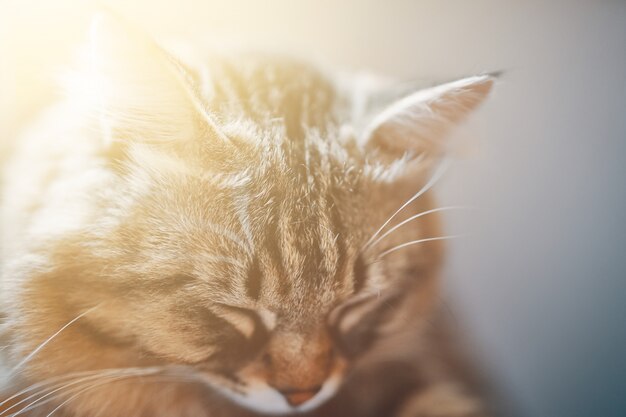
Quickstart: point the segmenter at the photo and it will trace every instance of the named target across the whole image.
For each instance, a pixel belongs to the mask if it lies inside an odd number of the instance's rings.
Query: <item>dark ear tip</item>
[[[483,75],[485,75],[492,78],[496,80],[501,80],[508,72],[507,70],[501,69],[502,70],[498,70],[484,73]]]

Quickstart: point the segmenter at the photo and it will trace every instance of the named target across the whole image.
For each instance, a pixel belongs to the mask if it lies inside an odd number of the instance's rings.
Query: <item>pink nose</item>
[[[315,387],[314,389],[304,390],[286,390],[280,391],[290,405],[294,407],[298,406],[306,402],[314,397],[319,391],[321,387]]]

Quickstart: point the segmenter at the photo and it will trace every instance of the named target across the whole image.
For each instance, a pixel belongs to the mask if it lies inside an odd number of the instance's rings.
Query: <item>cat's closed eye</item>
[[[341,353],[349,357],[355,356],[366,348],[370,341],[374,338],[375,328],[371,319],[372,313],[376,308],[376,294],[365,294],[353,298],[335,308],[328,316],[327,320],[329,331]]]
[[[207,322],[215,322],[217,317],[223,321],[251,343],[259,344],[266,339],[268,334],[271,329],[271,323],[267,323],[263,316],[251,308],[232,305],[226,303],[216,302],[207,311],[210,316]],[[155,286],[159,292],[170,292],[182,289],[188,287],[195,291],[202,286],[200,280],[191,274],[183,273],[179,273],[171,276],[164,280],[157,281]]]
[[[182,334],[195,335],[190,341],[196,349],[208,348],[207,354],[192,360],[182,360],[191,365],[217,365],[224,370],[233,369],[253,359],[261,354],[270,337],[270,330],[259,314],[251,309],[219,303],[214,303],[209,306],[198,305],[194,307],[186,306],[180,310],[177,316],[176,326]],[[216,349],[216,341],[220,342]]]
[[[256,311],[248,308],[219,303],[212,309],[244,336],[250,344],[260,347],[268,338],[271,330]]]

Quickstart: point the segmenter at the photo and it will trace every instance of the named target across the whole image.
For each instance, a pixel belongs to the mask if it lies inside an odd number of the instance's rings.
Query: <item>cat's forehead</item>
[[[310,67],[296,62],[271,64],[250,60],[244,65],[231,65],[221,60],[210,67],[207,86],[203,86],[207,110],[217,123],[217,129],[236,146],[227,152],[209,136],[192,138],[191,152],[181,151],[178,156],[156,152],[137,156],[138,167],[152,178],[154,198],[147,202],[157,201],[155,220],[161,219],[165,228],[174,229],[179,241],[177,245],[186,248],[182,257],[192,257],[198,274],[207,280],[222,281],[225,295],[244,295],[275,308],[293,307],[303,300],[308,300],[308,307],[323,307],[350,289],[350,275],[363,227],[355,227],[364,211],[362,201],[366,188],[358,155],[351,155],[341,138],[341,98],[330,81]]]
[[[349,228],[346,217],[352,212],[355,196],[348,197],[345,190],[327,179],[318,184],[319,178],[307,180],[307,172],[291,173],[280,179],[276,178],[272,182],[263,181],[240,188],[230,196],[231,203],[226,219],[239,233],[240,238],[249,249],[247,279],[249,284],[258,281],[261,287],[259,291],[286,297],[294,294],[298,297],[309,291],[320,291],[341,286],[358,247],[359,231]]]
[[[259,166],[236,172],[222,172],[187,164],[169,157],[157,156],[148,165],[145,157],[142,169],[150,172],[132,176],[138,182],[144,174],[151,178],[140,181],[152,184],[136,186],[143,195],[139,204],[146,225],[141,234],[149,251],[156,252],[161,260],[165,253],[172,253],[171,265],[181,264],[201,279],[215,285],[221,296],[235,298],[242,296],[264,303],[273,309],[296,305],[299,300],[316,300],[318,308],[323,308],[350,289],[351,268],[357,253],[362,233],[354,224],[360,196],[358,180],[351,171],[327,155],[309,160],[295,149],[282,156],[283,161],[273,161],[268,157],[264,167]],[[163,244],[172,250],[165,252]]]

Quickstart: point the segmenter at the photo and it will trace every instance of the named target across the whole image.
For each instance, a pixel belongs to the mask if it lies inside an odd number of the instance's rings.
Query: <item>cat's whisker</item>
[[[45,386],[48,385],[54,385],[66,380],[83,376],[92,375],[102,371],[83,371],[63,375],[48,379],[31,385],[23,389],[0,402],[0,407],[13,400],[23,395],[38,389],[42,389],[38,392],[41,392],[46,389]]]
[[[55,385],[60,388],[54,389],[52,387],[43,389],[23,399],[4,410],[0,415],[4,415],[5,413],[30,400],[32,400],[31,402],[25,405],[20,409],[10,414],[5,415],[4,417],[11,417],[16,416],[22,413],[41,406],[55,400],[63,395],[61,392],[57,393],[59,391],[65,390],[75,384],[87,382],[88,379],[95,379],[93,378],[80,379],[69,384],[61,385]],[[102,377],[101,375],[97,375],[97,379]]]
[[[108,369],[102,369],[87,371],[73,372],[46,379],[35,384],[30,385],[7,398],[0,403],[0,407],[21,396],[38,389],[37,393],[31,395],[11,407],[11,408],[48,390],[53,389],[66,381],[83,377],[96,376],[100,376],[131,371],[147,369],[145,368],[112,368]],[[4,410],[6,413],[7,409]]]
[[[411,241],[398,245],[387,250],[378,255],[378,260],[398,250],[414,245],[422,243],[434,241],[449,240],[459,238],[467,236],[459,234],[460,235],[452,235],[420,239]]]
[[[57,411],[75,399],[82,394],[88,391],[106,384],[124,379],[125,378],[133,377],[133,375],[129,376],[117,377],[107,381],[100,381],[90,385],[81,389],[75,394],[68,398],[56,407],[48,414],[44,417],[50,417]],[[166,382],[177,381],[190,382],[190,380],[186,380],[180,377],[175,379],[169,380],[167,378],[163,378],[160,380],[151,380],[147,382]],[[18,414],[10,416],[8,417],[14,417]],[[77,391],[76,389],[71,392]],[[143,374],[138,376],[144,376]]]
[[[78,385],[69,391],[74,391],[90,381],[106,378],[117,378],[115,379],[143,376],[153,375],[164,370],[160,367],[153,367],[151,368],[123,368],[111,370],[95,371],[92,375],[79,378],[59,386],[59,384],[49,388],[45,388],[25,398],[3,411],[0,415],[1,417],[8,411],[38,396],[38,398],[28,404],[20,410],[4,417],[14,417],[21,413],[49,402],[67,394],[63,392],[69,388]],[[50,392],[44,392],[51,389]]]
[[[60,393],[43,401],[33,405],[31,404],[18,412],[5,417],[15,417],[20,413],[46,404],[54,401],[67,395],[76,394],[69,398],[54,409],[51,414],[61,408],[72,400],[88,390],[90,390],[106,384],[119,381],[125,379],[133,378],[150,377],[148,380],[142,379],[136,382],[148,383],[159,382],[180,382],[197,383],[199,380],[190,375],[173,375],[145,374],[141,373],[136,375],[126,375],[110,377],[106,380],[97,381],[86,387],[85,384],[71,389],[66,392]]]
[[[20,396],[32,391],[46,386],[47,385],[53,385],[69,379],[110,372],[121,372],[136,369],[144,369],[142,368],[110,368],[108,369],[104,369],[85,371],[81,371],[64,374],[44,380],[26,387],[18,392],[0,402],[0,407]]]
[[[53,409],[47,416],[51,416],[55,412],[59,410],[69,402],[77,397],[81,394],[89,390],[105,384],[119,380],[128,377],[129,376],[117,377],[102,381],[99,381],[90,385],[86,387],[77,387],[69,392],[79,391],[73,395]],[[32,404],[17,412],[6,417],[16,417],[25,412],[55,400],[69,393],[63,393],[64,394],[59,394],[45,401],[36,404]]]
[[[35,355],[49,343],[65,330],[77,321],[100,306],[100,304],[87,310],[76,317],[70,321],[43,342],[21,361],[11,369],[8,373],[9,377],[13,376],[17,370],[18,370],[31,360]]]
[[[389,223],[403,210],[410,204],[429,190],[443,175],[447,170],[450,164],[450,159],[444,158],[437,167],[433,174],[424,186],[410,198],[386,220],[382,225],[370,238],[363,247],[362,251],[370,245],[380,234]]]
[[[424,211],[414,215],[396,225],[380,236],[374,241],[364,247],[363,250],[366,251],[370,249],[376,245],[385,238],[404,225],[425,215],[437,212],[453,210],[467,210],[474,209],[473,207],[465,206],[445,206],[447,207],[442,207]]]
[[[60,386],[64,387],[73,385],[78,382],[83,381],[104,376],[129,373],[136,373],[138,370],[143,371],[149,368],[116,368],[99,370],[75,372],[48,379],[32,385],[14,394],[0,403],[1,406],[21,396],[34,390],[39,390],[16,403],[1,412],[0,416],[7,411],[49,390],[53,390]],[[153,372],[155,368],[150,368]],[[68,379],[71,382],[67,383]]]

